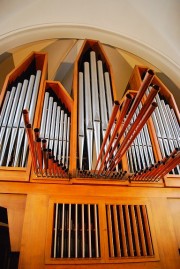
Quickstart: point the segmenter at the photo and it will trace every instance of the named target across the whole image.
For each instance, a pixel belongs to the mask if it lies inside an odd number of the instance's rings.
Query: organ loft
[[[77,41],[79,49],[69,70],[70,85],[65,78],[62,82],[58,79],[65,70],[60,66],[56,78],[50,80],[48,64],[52,60],[46,51],[32,51],[17,65],[7,73],[2,88],[0,98],[0,264],[2,269],[11,268],[27,269],[94,268],[138,268],[163,268],[180,268],[180,231],[179,227],[180,217],[180,119],[178,107],[171,91],[158,76],[152,66],[134,65],[126,84],[117,86],[113,63],[106,47],[97,40],[87,39],[83,41]]]

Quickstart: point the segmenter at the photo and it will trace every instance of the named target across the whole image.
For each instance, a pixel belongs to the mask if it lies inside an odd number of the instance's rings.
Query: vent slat
[[[98,231],[98,220],[97,209],[97,205],[94,205],[94,219],[95,233],[95,241],[96,255],[97,259],[99,256],[99,246]]]
[[[137,256],[141,256],[141,253],[139,241],[138,232],[136,220],[134,208],[133,204],[132,206],[131,204],[130,208],[132,219],[132,224],[134,233],[135,243]]]
[[[139,227],[141,242],[142,246],[142,250],[143,256],[147,256],[146,244],[145,239],[143,226],[142,221],[141,213],[140,211],[140,207],[138,206],[136,206],[137,212],[138,223]]]
[[[107,205],[107,222],[108,226],[109,244],[110,257],[114,257],[114,246],[113,237],[112,226],[111,211],[110,205]]]
[[[121,255],[121,249],[119,235],[118,223],[117,212],[116,205],[113,205],[113,209],[114,221],[115,237],[116,245],[117,256],[120,257]]]
[[[146,206],[144,205],[142,205],[142,211],[144,222],[145,228],[145,232],[147,241],[148,251],[150,256],[151,256],[155,253],[153,253],[153,249],[152,244],[150,231],[148,219],[146,208]]]
[[[154,254],[152,241],[147,209],[145,205],[111,205],[107,204],[106,207],[107,226],[109,253],[110,258],[136,257],[153,256]]]
[[[130,256],[134,256],[134,252],[133,243],[132,235],[131,226],[129,212],[128,205],[125,205],[125,214],[127,229],[128,238],[129,246]]]
[[[122,237],[123,255],[124,254],[123,256],[127,257],[128,255],[127,248],[127,244],[125,231],[124,220],[124,216],[123,212],[122,205],[119,205],[119,209],[120,223],[120,230]]]
[[[68,228],[68,258],[72,257],[71,256],[71,204],[69,204],[69,216],[68,221],[69,219]]]
[[[64,215],[65,211],[65,204],[63,204],[62,207],[62,219],[61,234],[61,258],[65,257],[64,256],[64,223],[65,215],[64,217],[65,213]]]

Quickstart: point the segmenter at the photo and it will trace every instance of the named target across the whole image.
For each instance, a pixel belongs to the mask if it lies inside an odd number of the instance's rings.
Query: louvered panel
[[[52,258],[100,258],[99,228],[99,217],[98,206],[95,204],[58,204],[58,203],[54,205],[53,237],[52,244],[52,252],[51,254]]]
[[[154,254],[150,228],[149,223],[147,209],[145,205],[111,205],[107,204],[106,207],[107,227],[108,237],[109,257],[114,258],[112,257],[117,257],[121,258],[126,257],[134,257],[153,256]]]

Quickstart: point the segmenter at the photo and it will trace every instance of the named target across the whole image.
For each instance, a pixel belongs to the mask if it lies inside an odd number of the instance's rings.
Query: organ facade
[[[171,91],[165,86],[152,69],[142,66],[135,66],[122,98],[118,98],[112,66],[101,43],[93,40],[85,40],[74,63],[73,69],[72,94],[68,93],[61,82],[47,79],[47,72],[48,57],[47,53],[33,52],[18,66],[7,75],[1,92],[0,101],[0,206],[7,208],[10,243],[11,247],[9,253],[19,253],[19,262],[16,268],[96,268],[180,268],[180,235],[178,225],[180,217],[180,155],[179,151],[180,143],[179,111]],[[3,269],[7,268],[9,255],[3,265]]]

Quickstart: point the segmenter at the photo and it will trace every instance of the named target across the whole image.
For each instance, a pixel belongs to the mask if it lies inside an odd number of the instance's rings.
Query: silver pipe
[[[132,174],[134,171],[133,167],[133,163],[132,156],[131,147],[130,147],[127,153],[128,153],[127,157],[129,164],[129,169]]]
[[[68,168],[69,162],[69,150],[70,136],[70,117],[68,117],[67,126],[67,137],[66,152],[66,163],[65,164],[66,168]]]
[[[112,90],[111,89],[110,77],[109,72],[105,72],[104,74],[105,82],[106,91],[107,101],[108,115],[109,115],[108,120],[110,117],[112,112],[113,106]]]
[[[27,94],[27,90],[28,84],[29,83],[28,80],[25,79],[23,82],[22,88],[21,90],[20,97],[18,101],[17,109],[15,115],[14,121],[13,123],[13,127],[17,127],[16,128],[19,126],[20,120],[22,117],[22,111],[25,98],[26,94]]]
[[[10,97],[8,101],[8,103],[6,107],[6,109],[3,120],[2,125],[4,127],[6,127],[8,122],[9,118],[12,108],[13,100],[14,100],[14,96],[16,91],[16,87],[12,87],[12,89],[10,93]]]
[[[138,145],[135,145],[135,149],[136,155],[137,158],[136,158],[139,169],[140,171],[142,169],[141,165],[140,154]]]
[[[26,158],[28,150],[28,142],[27,135],[25,135],[25,139],[23,145],[22,159],[21,166],[24,167],[25,167]]]
[[[53,107],[53,97],[49,97],[49,101],[47,115],[46,121],[45,132],[45,138],[48,139],[49,139],[50,132],[51,126],[52,109]]]
[[[61,258],[65,257],[64,256],[64,229],[65,215],[65,204],[62,204],[62,224],[61,239]]]
[[[102,126],[102,130],[106,130],[107,128],[108,121],[107,116],[106,97],[105,99],[105,88],[104,81],[103,68],[102,61],[100,60],[97,61],[98,71],[98,79],[99,85],[100,101],[101,118]]]
[[[100,121],[99,101],[98,87],[97,76],[97,70],[96,59],[96,55],[94,51],[91,51],[90,54],[90,63],[91,79],[91,83],[92,101],[93,117],[93,121]]]
[[[1,152],[1,151],[3,147],[3,140],[6,129],[6,127],[1,127],[0,136],[0,154]]]
[[[163,141],[164,147],[167,155],[170,155],[170,150],[168,142],[168,140],[164,138],[162,141]]]
[[[56,118],[55,129],[55,133],[54,138],[55,136],[54,144],[54,148],[53,152],[54,152],[55,159],[57,159],[58,147],[59,130],[60,126],[60,119],[61,107],[59,106],[57,106],[57,113]]]
[[[53,257],[56,258],[56,254],[57,244],[57,229],[58,215],[58,203],[56,203],[55,217],[55,221],[54,234],[54,246],[53,253]]]
[[[64,128],[63,135],[63,146],[62,161],[63,165],[65,165],[65,158],[66,148],[67,134],[67,115],[65,112],[64,119],[64,125],[63,130]]]
[[[95,224],[94,222],[95,228],[95,239],[96,253],[96,258],[100,257],[99,256],[99,246],[98,231],[98,219],[97,210],[97,206],[98,205],[94,204],[94,220]]]
[[[171,112],[174,122],[173,120],[175,127],[176,125],[176,129],[178,136],[177,137],[179,142],[180,138],[180,127],[178,122],[177,119],[176,115],[173,108],[171,108]]]
[[[49,92],[45,92],[45,95],[43,107],[41,120],[40,131],[40,138],[42,138],[42,140],[45,136],[45,132],[46,120],[48,109],[49,96]]]
[[[35,81],[34,85],[33,90],[31,101],[29,112],[29,115],[30,123],[33,124],[34,115],[36,104],[39,88],[40,81],[41,77],[41,70],[37,70],[36,75]]]
[[[16,114],[17,108],[19,103],[19,99],[20,93],[22,87],[22,83],[18,83],[17,87],[13,101],[10,114],[9,117],[7,126],[10,127],[12,127],[14,120],[14,118]]]
[[[55,157],[55,159],[57,159],[58,145],[58,140],[54,140],[53,151],[53,153]]]
[[[147,168],[146,167],[145,157],[144,153],[144,149],[142,145],[139,145],[139,150],[141,154],[141,157],[143,169]]]
[[[145,136],[143,129],[142,129],[140,133],[139,133],[141,138],[142,144],[142,145],[147,146]]]
[[[157,137],[161,137],[161,134],[157,120],[155,112],[153,112],[151,116],[152,117],[153,125],[154,123],[155,130]]]
[[[98,87],[97,76],[97,70],[96,59],[96,55],[94,51],[91,51],[90,53],[90,57],[91,83],[92,101],[93,117],[94,133],[95,139],[96,153],[96,157],[98,157],[100,150],[100,120],[99,101]]]
[[[149,153],[151,164],[155,164],[154,154],[153,153],[152,146],[148,146],[147,148]]]
[[[7,91],[5,96],[1,111],[0,116],[0,127],[3,121],[4,117],[7,107],[8,102],[10,97],[10,91]]]
[[[143,128],[144,131],[147,144],[147,146],[152,146],[151,140],[150,137],[148,127],[146,123]]]
[[[81,222],[82,226],[82,258],[85,258],[85,234],[84,219],[84,205],[83,203],[81,208],[82,212],[82,224]]]
[[[59,162],[61,159],[62,146],[63,134],[63,129],[64,115],[64,110],[61,110],[61,114],[60,125],[59,138],[59,142],[58,157]]]
[[[51,122],[50,135],[50,139],[53,139],[54,141],[55,136],[55,132],[56,122],[57,108],[57,102],[54,102],[53,105],[52,113]]]
[[[31,98],[34,84],[35,78],[35,77],[36,76],[32,75],[31,74],[28,86],[27,93],[25,99],[24,106],[23,104],[23,109],[25,109],[29,110]],[[24,127],[24,124],[23,115],[21,116],[20,127]]]
[[[171,110],[169,104],[166,104],[167,113],[169,117],[172,130],[174,136],[175,137],[173,138],[178,140],[178,136],[179,136],[176,129],[174,122],[174,121]]]
[[[163,124],[161,118],[161,116],[160,111],[158,106],[155,111],[156,118],[157,120],[161,135],[162,138],[166,138],[167,137],[165,132]]]
[[[88,158],[89,166],[89,170],[91,170],[92,166],[92,161],[93,139],[93,132],[92,115],[92,105],[91,101],[90,84],[90,79],[89,64],[88,62],[84,62],[84,66],[85,84],[85,103],[86,121],[86,128],[87,142]]]
[[[172,128],[171,124],[167,110],[164,100],[161,100],[161,104],[164,114],[164,115],[166,119],[167,124],[166,128],[168,129],[169,135],[169,139],[171,139],[175,138]]]
[[[56,119],[55,134],[55,139],[58,139],[59,135],[60,120],[60,116],[61,108],[60,106],[57,106],[57,112]]]
[[[78,204],[75,204],[75,258],[79,257],[78,256]]]
[[[166,155],[164,147],[163,140],[162,138],[158,138],[158,140],[160,148],[160,149],[163,159]]]
[[[90,208],[90,204],[88,204],[88,237],[89,241],[88,239],[89,243],[89,258],[92,258],[92,249],[91,234],[91,215]]]
[[[84,62],[84,73],[85,79],[84,84],[85,82],[85,103],[86,119],[86,128],[91,129],[93,128],[92,119],[92,105],[91,100],[90,83],[90,79],[89,64],[88,62]]]
[[[136,161],[135,147],[134,145],[131,146],[132,154],[133,158],[135,167],[135,171],[138,171],[137,160]]]
[[[81,72],[79,72],[79,103],[78,126],[78,133],[79,139],[78,143],[79,157],[79,162],[80,170],[82,170],[82,163],[84,147],[84,114],[84,97],[83,80],[83,73]]]
[[[0,161],[0,166],[2,166],[5,156],[5,153],[7,148],[8,142],[10,137],[11,129],[12,128],[8,127],[6,129],[5,137],[1,152]]]
[[[11,136],[10,141],[8,152],[7,160],[6,162],[6,166],[9,166],[10,162],[12,158],[12,154],[14,147],[14,145],[16,138],[18,130],[18,128],[12,128]],[[18,144],[17,142],[17,146],[19,146]]]
[[[143,146],[145,157],[145,159],[148,167],[151,165],[150,162],[148,154],[147,146],[145,145]]]
[[[162,107],[161,101],[159,95],[160,94],[157,94],[155,100],[156,100],[158,105],[159,111],[161,117],[161,121],[164,128],[164,132],[165,132],[167,138],[170,138],[170,134],[168,126],[164,112],[163,108]]]
[[[52,150],[53,150],[54,139],[53,141],[53,139],[49,139],[48,142],[48,148]]]
[[[71,204],[69,204],[69,216],[68,231],[68,258],[72,257],[71,256]]]

